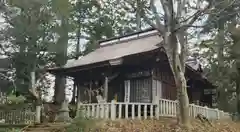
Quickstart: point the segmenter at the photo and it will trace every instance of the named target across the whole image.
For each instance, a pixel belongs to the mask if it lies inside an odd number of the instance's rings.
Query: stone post
[[[58,112],[60,113],[57,114],[56,121],[59,122],[71,122],[72,120],[69,115],[68,101],[66,99],[62,102],[60,110]]]
[[[38,92],[37,93],[36,85],[36,81],[35,72],[31,72],[31,86],[32,84],[31,88],[33,93],[37,95],[35,95],[36,97],[36,111],[35,122],[37,123],[41,123],[41,98]]]

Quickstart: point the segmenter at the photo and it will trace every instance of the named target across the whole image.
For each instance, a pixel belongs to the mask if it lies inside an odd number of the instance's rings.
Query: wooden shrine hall
[[[147,29],[147,30],[109,39],[105,40],[99,41],[99,48],[82,57],[77,60],[68,61],[64,67],[50,69],[50,72],[54,74],[59,74],[72,77],[74,78],[74,82],[77,87],[77,99],[83,103],[97,103],[101,101],[109,102],[114,99],[118,102],[131,102],[152,103],[156,102],[160,98],[172,100],[176,100],[177,93],[177,89],[174,82],[174,78],[166,55],[164,45],[161,44],[162,38],[156,30],[152,29]],[[211,84],[202,74],[201,66],[194,58],[186,62],[186,75],[188,88],[187,89],[190,103],[194,103],[214,107],[216,100],[216,87]]]

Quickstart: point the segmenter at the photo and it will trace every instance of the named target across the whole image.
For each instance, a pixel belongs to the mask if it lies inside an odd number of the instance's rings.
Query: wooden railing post
[[[110,107],[111,115],[111,120],[115,120],[116,118],[116,111],[115,100],[112,100],[111,103],[111,109]]]
[[[206,105],[204,108],[205,109],[205,113],[204,113],[206,118],[209,119],[209,109]]]
[[[197,114],[197,107],[198,109],[197,105],[193,104],[190,104],[192,108],[192,117],[195,118]]]
[[[76,116],[77,118],[83,115],[83,111],[81,109],[81,104],[83,103],[79,102],[78,103],[76,112]]]
[[[103,119],[104,117],[104,113],[105,109],[104,108],[104,104],[102,103],[100,103],[100,118]]]
[[[193,115],[193,111],[192,104],[189,104],[189,116],[192,117]]]
[[[224,111],[220,110],[220,119],[222,119],[224,114]]]
[[[220,119],[220,114],[218,109],[215,109],[216,113],[216,118],[219,119]]]

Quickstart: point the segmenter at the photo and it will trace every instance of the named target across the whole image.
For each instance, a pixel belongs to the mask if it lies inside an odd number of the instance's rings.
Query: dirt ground
[[[97,123],[90,123],[85,130],[79,128],[78,130],[74,130],[74,132],[127,132],[240,132],[240,122],[226,121],[211,121],[211,125],[207,122],[202,122],[199,120],[195,119],[191,121],[191,126],[189,131],[187,131],[179,126],[177,123],[176,119],[170,118],[162,118],[159,120],[123,120],[109,121],[99,120],[95,122]],[[26,132],[69,132],[64,129],[64,125],[60,124],[51,124],[53,125],[48,125],[48,127],[44,127],[43,125],[37,128],[31,128],[31,130],[27,130]],[[71,132],[73,131],[72,129]]]
[[[110,132],[186,132],[186,130],[185,130],[178,125],[176,119],[168,118],[164,118],[160,120],[146,120],[142,121],[136,120],[120,120],[112,122],[108,121],[104,122],[103,124],[99,125],[98,129],[101,131]],[[238,123],[231,121],[211,121],[211,126],[209,123],[205,122],[204,123],[199,120],[192,120],[191,122],[191,126],[189,132],[240,132],[240,122]]]

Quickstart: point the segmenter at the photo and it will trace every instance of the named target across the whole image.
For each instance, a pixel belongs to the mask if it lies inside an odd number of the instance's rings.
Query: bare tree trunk
[[[77,39],[76,50],[75,59],[78,60],[78,56],[79,57],[81,53],[80,48],[80,43],[81,29],[81,17],[79,17],[78,20],[78,27],[76,35]],[[77,86],[75,81],[77,80],[74,80],[74,84],[72,93],[73,95],[71,103],[74,104],[75,104],[75,98],[76,100],[75,94],[76,96],[76,90]],[[78,11],[78,13],[81,14],[81,11],[79,6]]]
[[[54,93],[56,94],[55,97],[57,103],[61,103],[61,107],[58,114],[56,118],[56,121],[61,121],[59,122],[71,121],[71,117],[70,119],[69,114],[68,102],[66,99],[65,89],[66,81],[66,77],[63,75],[61,75],[57,74],[55,80],[55,85],[58,93]],[[57,66],[62,67],[66,64],[68,58],[67,57],[68,41],[69,37],[68,35],[69,27],[68,29],[69,22],[68,24],[68,19],[66,16],[62,16],[61,19],[61,24],[59,34],[60,36],[57,43],[59,49],[57,49],[58,51],[56,57],[56,62]]]
[[[217,38],[217,55],[218,59],[217,57],[218,63],[218,75],[220,78],[224,76],[222,75],[222,70],[224,67],[224,54],[223,56],[224,48],[224,25],[222,24],[220,25],[219,23]],[[218,106],[219,108],[224,110],[226,108],[225,106],[227,105],[225,93],[225,88],[223,87],[221,87],[217,89],[220,94],[219,93],[218,100]]]
[[[140,15],[141,11],[141,7],[140,4],[141,6],[140,2],[142,1],[138,0],[137,1],[137,8],[136,17],[137,31],[141,31],[141,13]]]
[[[80,43],[81,29],[81,18],[78,18],[78,27],[76,35],[77,33],[77,39],[76,52],[76,60],[77,60],[80,54]],[[81,13],[80,10],[79,13]]]
[[[173,72],[174,77],[177,90],[178,94],[179,106],[179,114],[180,124],[181,122],[184,126],[188,127],[190,123],[189,116],[189,101],[187,93],[187,86],[185,76],[185,60],[183,56],[184,56],[182,52],[183,52],[182,50],[180,54],[179,52],[180,44],[178,44],[178,38],[176,33],[172,32],[173,33],[166,32],[164,38],[165,43],[167,47],[167,53],[170,66]],[[170,31],[173,29],[169,28]]]
[[[177,81],[176,86],[179,90],[178,89],[179,95],[178,93],[179,98],[179,102],[180,118],[180,122],[184,123],[183,124],[188,126],[190,124],[189,117],[189,101],[187,91],[186,78],[185,80],[184,73],[181,71],[180,70],[177,74],[179,75],[176,75],[175,79],[176,83]]]
[[[170,64],[173,70],[172,70],[173,72],[175,81],[178,94],[179,106],[179,111],[180,113],[179,118],[181,123],[187,126],[190,124],[189,117],[189,101],[187,91],[186,79],[185,78],[184,73],[179,66],[181,65],[181,63],[175,59],[174,58],[171,62],[170,60]],[[177,57],[176,55],[175,58]]]
[[[55,81],[55,85],[54,98],[54,102],[59,105],[65,100],[65,90],[66,78],[60,75],[56,75]]]
[[[164,41],[167,48],[167,53],[170,66],[173,72],[174,77],[176,86],[178,93],[179,104],[180,122],[185,126],[188,128],[190,124],[189,113],[189,101],[187,93],[187,88],[185,76],[185,47],[186,43],[184,41],[184,36],[182,35],[178,36],[179,33],[184,33],[184,30],[178,31],[176,31],[176,29],[179,25],[178,19],[183,15],[184,15],[186,1],[178,1],[178,7],[176,17],[175,16],[174,8],[174,4],[172,0],[168,1],[169,0],[161,0],[161,3],[165,14],[164,17],[164,27],[165,29],[163,39],[164,37]],[[161,23],[158,19],[158,27],[162,26],[161,25]],[[155,8],[153,8],[155,13],[156,14],[157,12]]]

